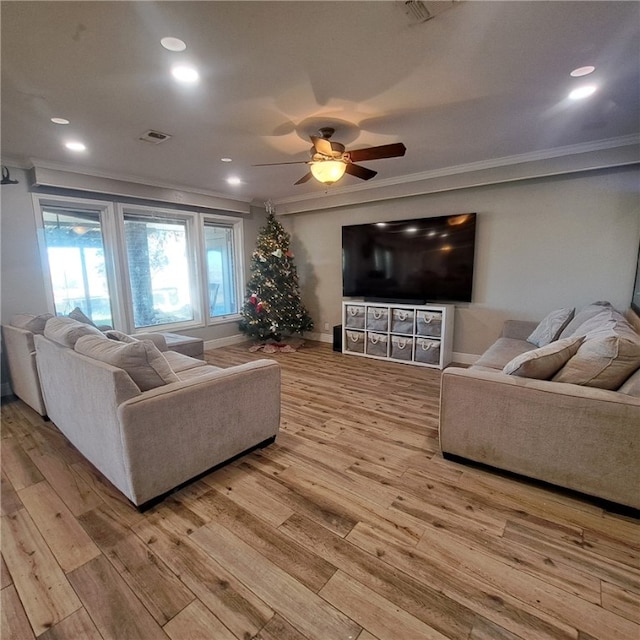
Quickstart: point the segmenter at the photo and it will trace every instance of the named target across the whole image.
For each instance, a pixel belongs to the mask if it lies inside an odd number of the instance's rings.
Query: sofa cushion
[[[151,341],[144,340],[125,343],[110,340],[103,336],[87,335],[78,339],[75,345],[75,351],[89,357],[125,370],[142,392],[151,389],[180,380],[172,369],[164,356]]]
[[[640,338],[616,334],[612,330],[589,335],[572,358],[567,363],[552,379],[555,381],[613,390],[618,389],[633,372],[640,367]]]
[[[636,372],[631,375],[622,385],[618,390],[621,393],[635,397],[640,398],[640,367]]]
[[[173,371],[177,374],[190,369],[199,368],[207,365],[206,361],[187,356],[181,353],[169,350],[163,353]],[[182,379],[182,375],[178,377]]]
[[[527,341],[539,347],[542,347],[558,339],[559,335],[572,319],[575,312],[575,308],[562,308],[551,312],[541,321],[533,332],[528,336]]]
[[[23,329],[33,333],[43,335],[46,323],[50,318],[55,317],[49,313],[39,315],[27,314],[17,314],[11,317],[10,322],[11,326]]]
[[[498,338],[498,340],[486,350],[484,354],[479,358],[473,366],[485,367],[500,370],[515,357],[533,349],[533,345],[525,341],[512,338]]]
[[[588,305],[576,313],[573,318],[560,333],[559,339],[575,335],[577,335],[577,331],[586,321],[608,309],[612,309],[611,303],[604,301],[599,301]]]
[[[116,330],[111,329],[104,331],[104,335],[108,338],[117,342],[128,343],[136,342],[137,339],[123,332]]]
[[[521,354],[508,363],[502,371],[506,374],[542,380],[548,380],[575,355],[585,338],[580,336],[557,340],[537,349]]]
[[[73,349],[78,339],[83,336],[94,335],[104,338],[103,334],[96,327],[62,316],[57,316],[49,319],[46,324],[44,332],[45,337],[63,346]]]

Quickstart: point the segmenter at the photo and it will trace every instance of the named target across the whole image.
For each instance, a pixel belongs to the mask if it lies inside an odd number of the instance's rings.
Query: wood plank
[[[46,539],[48,545],[56,559],[64,571],[68,572],[73,570],[99,555],[100,551],[68,509],[64,503],[45,481],[30,486],[19,492],[20,497],[35,524]]]
[[[532,598],[518,599],[508,592],[495,587],[460,567],[460,562],[443,559],[436,553],[425,554],[417,550],[407,550],[400,545],[383,537],[365,525],[358,525],[349,536],[350,541],[370,553],[382,555],[387,563],[415,577],[459,605],[507,630],[526,639],[531,638],[538,640],[575,640],[577,633],[576,629],[538,610],[530,604]],[[471,625],[475,620],[475,616],[471,619]]]
[[[640,625],[640,593],[625,590],[613,584],[602,582],[602,606],[609,611],[616,613],[625,618]]]
[[[0,601],[0,636],[5,640],[35,640],[35,636],[30,625],[19,597],[14,586],[12,585],[2,589]]]
[[[271,620],[263,628],[254,640],[308,640],[308,636],[304,635],[279,615],[275,614]]]
[[[360,631],[360,627],[337,609],[329,605],[321,598],[263,556],[224,527],[213,521],[193,534],[191,538],[212,557],[245,583],[250,583],[254,592],[269,605],[279,611],[282,615],[311,640],[325,640],[330,637],[335,640],[355,638]]]
[[[373,591],[338,570],[323,588],[320,593],[324,599],[333,604],[364,628],[369,630],[382,640],[396,640],[400,638],[419,638],[425,640],[450,640],[451,636],[446,636],[407,613]]]
[[[7,477],[16,491],[42,481],[44,479],[40,472],[23,449],[17,440],[11,438],[3,439],[1,454],[3,472]]]
[[[71,583],[101,635],[106,638],[166,638],[167,636],[105,557],[101,555],[68,574]]]
[[[103,636],[99,632],[86,610],[82,608],[55,625],[39,636],[37,640],[103,640]]]
[[[17,493],[14,489],[10,482],[3,472],[0,477],[1,486],[0,505],[0,515],[8,515],[24,507]]]
[[[32,450],[27,453],[45,479],[61,498],[72,513],[77,516],[95,507],[103,502],[97,493],[91,489],[87,483],[81,478],[65,460],[55,453],[47,453],[43,454],[36,450]]]
[[[2,517],[2,531],[3,555],[30,623],[36,635],[39,635],[81,607],[81,603],[26,510],[19,510],[12,514]]]
[[[0,556],[0,589],[3,589],[8,586],[12,584],[12,579],[8,569],[4,560],[4,557]]]
[[[171,640],[212,640],[237,640],[236,636],[208,609],[199,601],[194,601],[164,625],[164,630]]]
[[[315,525],[311,520],[295,514],[279,528],[285,533],[306,546],[344,572],[431,627],[452,638],[466,638],[471,628],[475,615],[470,609],[443,595],[437,590],[427,587],[415,580],[410,573],[402,574],[391,568],[385,561],[384,552],[366,552],[351,543],[349,539],[345,540]],[[385,539],[389,539],[386,533],[380,533]]]
[[[214,520],[218,524],[222,525],[256,550],[263,556],[278,566],[311,590],[317,592],[336,571],[334,566],[320,558],[279,531],[268,526],[260,519],[238,506],[231,500],[213,489],[197,502],[198,513],[204,513],[209,521]]]
[[[153,514],[134,526],[134,530],[143,542],[158,555],[202,603],[218,617],[238,638],[253,637],[275,613],[252,590],[248,588],[231,572],[227,570],[206,553],[169,519]]]

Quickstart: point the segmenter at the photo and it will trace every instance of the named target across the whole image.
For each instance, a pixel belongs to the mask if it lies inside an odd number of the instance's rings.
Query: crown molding
[[[222,210],[248,214],[250,210],[250,200],[235,197],[220,193],[173,184],[162,183],[133,176],[124,176],[108,172],[92,171],[79,171],[75,168],[65,164],[49,162],[30,158],[31,167],[27,167],[33,170],[33,186],[37,187],[70,189],[110,195],[156,200],[180,205]]]
[[[640,163],[640,134],[621,137],[497,158],[380,180],[375,185],[361,184],[338,188],[331,188],[331,192],[320,195],[316,193],[273,200],[279,215],[298,213],[402,197],[406,197],[459,189],[593,170]]]

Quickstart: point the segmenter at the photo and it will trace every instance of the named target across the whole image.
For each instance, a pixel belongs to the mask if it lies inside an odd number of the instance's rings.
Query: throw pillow
[[[173,382],[180,382],[179,378],[172,369],[164,356],[151,341],[146,340],[123,343],[92,335],[88,335],[81,338],[76,342],[75,351],[89,357],[125,370],[142,392]]]
[[[32,314],[17,314],[11,317],[10,323],[12,326],[26,330],[36,334],[44,335],[44,329],[47,322],[50,318],[54,317],[50,312],[36,316]]]
[[[536,328],[526,340],[538,347],[542,347],[558,339],[559,335],[572,319],[574,315],[575,308],[563,308],[551,312],[540,322]]]
[[[575,355],[583,341],[585,337],[571,337],[556,341],[537,349],[529,351],[517,356],[504,366],[503,372],[506,374],[536,379],[545,380],[549,379],[557,372]]]
[[[640,398],[640,368],[635,373],[630,376],[618,390],[621,393],[635,397]]]
[[[575,314],[573,318],[560,333],[559,338],[565,338],[573,335],[577,335],[576,332],[584,322],[608,309],[612,309],[613,308],[609,302],[603,301],[599,301],[588,305]]]
[[[83,323],[88,324],[95,327],[95,323],[87,316],[85,314],[79,307],[75,307],[70,314],[69,312],[68,317]]]
[[[45,326],[44,333],[45,337],[63,346],[73,349],[78,339],[87,335],[96,335],[104,340],[103,334],[96,328],[92,326],[64,316],[56,316],[49,319]]]
[[[587,386],[613,390],[618,389],[633,372],[640,367],[640,339],[635,339],[610,332],[604,332],[588,337],[580,347],[577,352],[553,378],[554,381],[570,383]]]

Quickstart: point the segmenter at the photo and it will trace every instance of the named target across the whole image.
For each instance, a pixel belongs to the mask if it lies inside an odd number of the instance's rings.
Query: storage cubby
[[[454,305],[414,305],[359,302],[343,302],[343,353],[398,362],[442,369],[451,362],[453,330]]]

